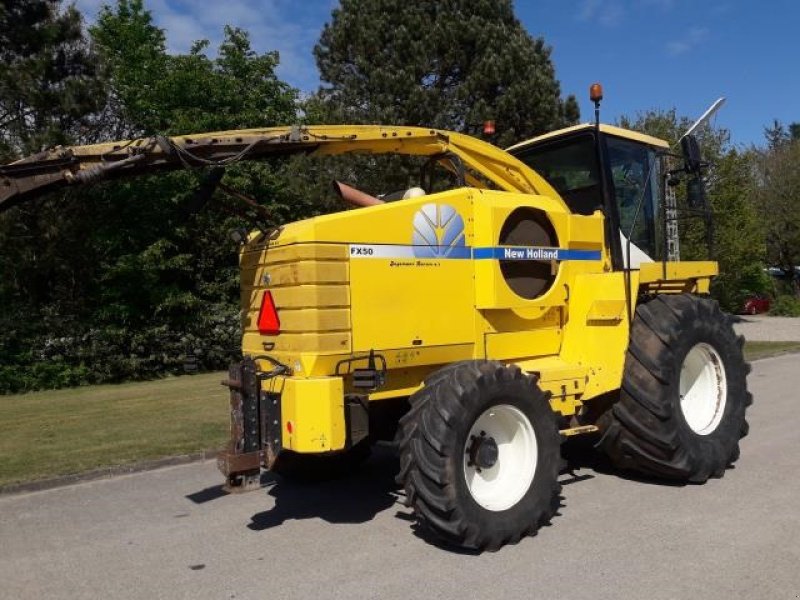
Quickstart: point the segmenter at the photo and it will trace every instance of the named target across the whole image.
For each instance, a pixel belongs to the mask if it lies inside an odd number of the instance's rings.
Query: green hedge
[[[108,325],[104,327],[86,328],[75,335],[50,335],[42,331],[11,330],[0,345],[0,394],[5,394],[92,384],[151,379],[167,374],[181,374],[188,356],[195,357],[199,370],[217,370],[227,368],[228,363],[239,356],[240,334],[239,311],[222,304],[211,310],[198,313],[196,321],[186,326],[152,325],[134,330]]]
[[[771,315],[779,316],[800,317],[800,299],[789,295],[781,295],[774,300],[769,311]]]

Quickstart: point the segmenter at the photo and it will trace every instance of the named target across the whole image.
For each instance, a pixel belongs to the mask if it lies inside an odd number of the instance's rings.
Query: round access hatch
[[[499,238],[499,244],[505,246],[557,247],[558,241],[554,228],[543,212],[532,208],[522,207],[514,210],[508,217],[502,227]],[[526,299],[534,299],[544,294],[554,282],[556,275],[550,262],[530,260],[500,260],[500,269],[504,279],[514,293]]]

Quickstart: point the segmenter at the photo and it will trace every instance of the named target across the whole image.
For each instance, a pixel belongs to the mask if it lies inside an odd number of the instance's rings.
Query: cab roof
[[[631,140],[651,146],[661,148],[670,148],[668,142],[642,133],[605,124],[600,124],[600,131],[607,134]],[[595,125],[590,123],[584,123],[544,134],[516,144],[506,149],[509,152],[522,149],[528,146],[536,144],[540,142],[552,139],[571,133],[586,130],[591,130],[595,128]]]

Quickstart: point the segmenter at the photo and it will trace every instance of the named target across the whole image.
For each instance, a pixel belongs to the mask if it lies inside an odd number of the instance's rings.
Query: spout
[[[354,206],[364,207],[377,205],[385,203],[380,199],[365,193],[353,187],[339,181],[333,180],[333,187],[336,193],[346,202]]]

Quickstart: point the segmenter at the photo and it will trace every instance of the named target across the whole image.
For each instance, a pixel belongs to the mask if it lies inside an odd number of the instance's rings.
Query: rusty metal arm
[[[170,137],[160,136],[84,146],[58,147],[0,167],[0,212],[34,196],[68,186],[89,184],[98,181],[184,168],[218,167],[245,160],[263,160],[273,156],[300,153],[327,155],[354,153],[432,156],[449,152],[459,156],[471,175],[467,178],[473,185],[484,180],[503,190],[546,195],[561,201],[558,195],[546,181],[519,160],[502,150],[480,140],[461,134],[438,130],[411,127],[343,126],[298,126],[216,132]]]

